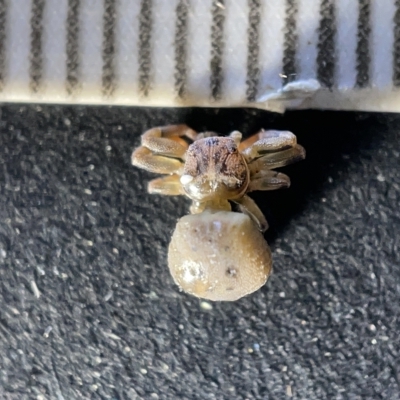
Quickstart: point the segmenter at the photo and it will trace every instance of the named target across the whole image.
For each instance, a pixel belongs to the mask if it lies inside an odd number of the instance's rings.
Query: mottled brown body
[[[239,152],[237,146],[232,138],[213,136],[196,141],[190,145],[186,154],[186,158],[183,173],[183,179],[181,179],[185,193],[192,199],[196,201],[209,201],[216,198],[220,200],[231,200],[242,197],[248,186],[250,177],[249,170],[244,158]]]
[[[198,214],[182,218],[178,223],[169,248],[169,268],[176,283],[185,291],[196,296],[212,300],[227,301],[236,300],[256,290],[266,282],[272,268],[270,250],[261,233],[269,227],[264,215],[247,193],[256,190],[273,190],[290,186],[290,180],[286,175],[272,170],[305,158],[305,150],[297,143],[295,135],[286,131],[261,131],[243,142],[241,133],[236,131],[231,133],[229,137],[219,137],[211,132],[198,134],[184,124],[151,129],[142,135],[142,145],[132,153],[132,163],[141,168],[168,176],[152,180],[147,187],[150,193],[169,195],[185,195],[192,200],[191,214]],[[246,215],[232,213],[232,204],[240,212]],[[194,141],[189,146],[184,138]]]

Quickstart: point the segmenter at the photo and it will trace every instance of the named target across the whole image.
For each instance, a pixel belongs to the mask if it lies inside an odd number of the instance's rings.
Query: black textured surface
[[[180,110],[2,106],[0,133],[0,384],[4,399],[289,399],[368,399],[400,399],[399,379],[400,279],[399,251],[400,201],[400,116],[325,112],[288,112],[284,117],[253,110]],[[286,169],[293,181],[292,188],[278,193],[258,193],[255,198],[267,214],[271,227],[267,235],[274,253],[274,273],[265,288],[235,303],[212,304],[212,310],[203,309],[197,299],[178,292],[166,268],[166,248],[176,220],[188,211],[186,199],[151,196],[144,191],[150,174],[130,167],[130,152],[139,142],[140,133],[151,126],[185,121],[197,129],[213,129],[225,134],[236,128],[248,135],[261,127],[292,129],[309,153],[306,161]],[[33,282],[41,293],[37,299]]]

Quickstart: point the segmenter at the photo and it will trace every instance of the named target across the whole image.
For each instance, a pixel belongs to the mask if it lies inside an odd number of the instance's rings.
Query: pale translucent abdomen
[[[234,301],[257,290],[265,284],[272,268],[272,262],[270,249],[262,234],[248,216],[240,213],[223,211],[213,212],[206,211],[199,214],[185,216],[179,220],[173,234],[169,248],[168,261],[170,271],[176,283],[186,292],[199,297],[217,301]]]

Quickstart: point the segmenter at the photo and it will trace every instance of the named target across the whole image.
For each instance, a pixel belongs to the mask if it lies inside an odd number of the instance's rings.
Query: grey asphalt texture
[[[0,110],[0,399],[10,400],[141,399],[400,399],[400,115],[306,111],[288,112],[283,116],[255,110],[172,109],[4,105]],[[258,193],[253,196],[268,217],[270,228],[266,235],[274,256],[274,273],[263,289],[234,303],[204,303],[177,290],[166,265],[168,243],[177,220],[189,211],[187,199],[147,195],[146,182],[154,176],[130,166],[130,155],[146,128],[173,123],[186,123],[198,130],[214,130],[223,134],[240,129],[246,137],[262,127],[292,130],[307,150],[307,161],[283,169],[292,178],[292,188],[283,191]]]

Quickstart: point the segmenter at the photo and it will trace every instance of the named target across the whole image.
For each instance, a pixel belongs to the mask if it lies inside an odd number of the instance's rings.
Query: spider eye
[[[190,175],[186,174],[180,177],[180,181],[182,185],[184,185],[188,184],[193,181],[194,177]]]

